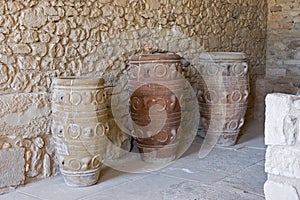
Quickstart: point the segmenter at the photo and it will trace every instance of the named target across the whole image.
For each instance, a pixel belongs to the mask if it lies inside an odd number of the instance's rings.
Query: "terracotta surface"
[[[61,172],[67,185],[72,186],[87,186],[97,183],[100,173],[100,169],[104,159],[106,151],[106,135],[109,130],[107,119],[107,95],[103,85],[105,80],[97,78],[76,78],[69,77],[65,78],[55,78],[53,81],[52,108],[52,133],[55,140],[56,150]]]
[[[134,123],[134,133],[136,137],[138,148],[144,161],[155,162],[167,162],[175,159],[177,146],[179,141],[178,127],[179,127],[181,119],[181,109],[180,100],[182,96],[184,84],[183,79],[181,75],[182,69],[180,57],[174,54],[155,54],[151,55],[143,55],[133,56],[130,61],[129,80],[129,90],[131,95],[130,100],[130,105],[131,117]]]
[[[214,52],[210,53],[203,53],[200,57],[200,71],[201,77],[199,83],[198,97],[200,113],[200,129],[202,137],[206,134],[215,140],[218,140],[217,144],[223,146],[233,145],[236,143],[240,130],[244,123],[244,118],[247,107],[247,101],[249,94],[248,71],[245,54],[236,52]]]

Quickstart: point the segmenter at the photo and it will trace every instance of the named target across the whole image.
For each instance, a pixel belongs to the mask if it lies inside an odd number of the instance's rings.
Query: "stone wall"
[[[300,33],[300,2],[293,0],[268,0],[268,26],[267,53],[266,72],[267,76],[271,77],[278,76],[300,76],[300,41],[299,37]]]
[[[266,154],[266,160],[265,169],[268,174],[268,180],[265,184],[265,192],[266,200],[288,199],[291,200],[300,200],[300,132],[299,128],[300,122],[300,97],[293,95],[276,93],[267,95],[266,100],[266,110],[265,133],[265,142],[268,146]]]
[[[264,101],[267,93],[281,92],[283,93],[296,94],[297,90],[300,85],[299,81],[300,75],[300,41],[299,37],[300,33],[300,2],[293,0],[268,0],[268,11],[267,34],[267,45],[266,76],[259,77],[259,79],[256,84],[256,105],[254,113],[255,118],[264,118],[264,110],[265,106]]]
[[[234,0],[230,1],[208,0],[141,0],[92,0],[88,1],[60,0],[47,1],[43,0],[11,1],[0,0],[0,134],[0,160],[7,159],[9,154],[16,155],[16,163],[0,169],[0,175],[5,169],[8,175],[1,179],[0,189],[9,186],[13,186],[49,176],[56,173],[52,140],[49,126],[51,111],[50,105],[51,79],[57,76],[104,76],[108,85],[114,84],[116,78],[126,67],[128,57],[137,53],[166,52],[175,52],[192,62],[197,62],[199,53],[203,51],[242,51],[247,53],[250,70],[252,87],[257,75],[264,75],[265,67],[266,18],[267,4],[266,0]],[[8,174],[16,174],[15,180],[11,180],[13,176]]]

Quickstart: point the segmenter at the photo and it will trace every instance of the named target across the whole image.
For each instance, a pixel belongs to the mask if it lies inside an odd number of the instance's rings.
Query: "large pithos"
[[[55,140],[56,150],[56,154],[58,158],[60,169],[66,184],[70,186],[87,186],[97,183],[99,176],[101,167],[105,157],[107,139],[106,136],[109,130],[107,119],[107,95],[103,85],[105,80],[97,78],[76,78],[69,77],[65,78],[55,78],[53,81],[52,106],[52,133]]]
[[[234,145],[237,141],[240,130],[244,123],[244,118],[247,107],[247,101],[249,94],[248,71],[248,67],[245,54],[238,52],[213,52],[211,53],[202,53],[200,56],[200,62],[199,71],[201,76],[200,78],[198,92],[198,97],[200,112],[200,135],[204,136],[204,135],[221,146],[227,146]]]
[[[181,57],[174,54],[150,54],[144,55],[133,56],[130,61],[130,68],[129,72],[130,76],[128,84],[129,84],[130,100],[130,111],[132,120],[134,123],[134,133],[137,140],[137,145],[143,160],[150,162],[167,162],[175,159],[176,151],[179,141],[178,129],[181,121],[181,108],[180,99],[182,99],[184,85],[184,81],[182,74]]]

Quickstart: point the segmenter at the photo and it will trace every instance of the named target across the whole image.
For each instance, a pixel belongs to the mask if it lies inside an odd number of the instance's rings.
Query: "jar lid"
[[[103,87],[105,82],[105,81],[103,78],[99,77],[91,77],[73,76],[67,76],[65,77],[57,77],[53,78],[53,79],[52,83],[55,85],[73,86],[85,86],[90,85],[99,86]]]
[[[180,56],[174,53],[156,53],[154,54],[143,54],[133,55],[130,59],[130,61],[152,61],[169,60],[180,60],[181,58]]]
[[[245,53],[241,52],[205,52],[200,54],[200,61],[203,60],[245,60],[246,58],[246,57]]]

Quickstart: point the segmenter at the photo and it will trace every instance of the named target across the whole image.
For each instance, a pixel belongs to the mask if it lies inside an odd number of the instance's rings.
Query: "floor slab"
[[[264,171],[265,148],[263,134],[263,125],[257,126],[256,122],[243,130],[244,135],[241,136],[237,145],[230,147],[214,147],[210,153],[202,159],[199,159],[198,153],[204,140],[197,136],[191,146],[181,157],[160,170],[144,173],[131,173],[121,172],[104,166],[101,172],[101,177],[99,183],[93,186],[80,188],[74,188],[66,186],[61,176],[53,177],[18,188],[16,191],[0,196],[0,200],[50,200],[54,199],[71,200],[104,200],[108,199],[121,200],[131,200],[135,199],[144,200],[156,199],[171,200],[216,200],[214,199],[229,200],[233,199],[242,200],[264,200],[263,185],[266,180],[266,175]]]
[[[264,199],[256,195],[245,193],[239,190],[216,187],[204,185],[198,182],[183,180],[173,177],[167,177],[159,175],[153,175],[137,181],[134,181],[129,184],[125,184],[119,187],[116,187],[106,191],[96,193],[79,200],[86,200],[99,199],[103,200],[120,199],[132,199],[151,200],[155,199],[174,200],[185,200],[220,199],[247,199],[251,200]]]
[[[102,176],[98,184],[92,186],[86,187],[70,187],[65,184],[62,176],[54,177],[49,178],[17,189],[17,191],[24,194],[31,195],[37,197],[41,199],[45,199],[50,200],[60,198],[60,199],[69,200],[79,199],[97,191],[106,190],[110,188],[130,181],[130,180],[110,171],[106,171]]]
[[[258,195],[262,197],[264,196],[264,191],[262,186],[263,186],[267,179],[267,175],[264,171],[264,164],[263,166],[264,161],[258,163],[247,168],[239,173],[236,174],[232,176],[227,177],[213,185],[217,186],[221,186],[219,187],[227,186],[233,188],[237,188],[245,192],[254,194]]]
[[[23,194],[16,191],[6,194],[0,196],[0,200],[44,200],[42,199],[31,195],[25,194]]]
[[[236,150],[232,149],[226,149],[214,148],[205,158],[201,159],[198,157],[198,153],[199,149],[198,144],[193,144],[187,152],[179,159],[171,165],[157,172],[158,173],[175,177],[193,180],[199,181],[204,184],[211,184],[229,176],[234,176],[234,175],[243,171],[249,167],[255,164],[264,160],[265,155],[265,151],[263,150],[244,147],[240,149]]]

